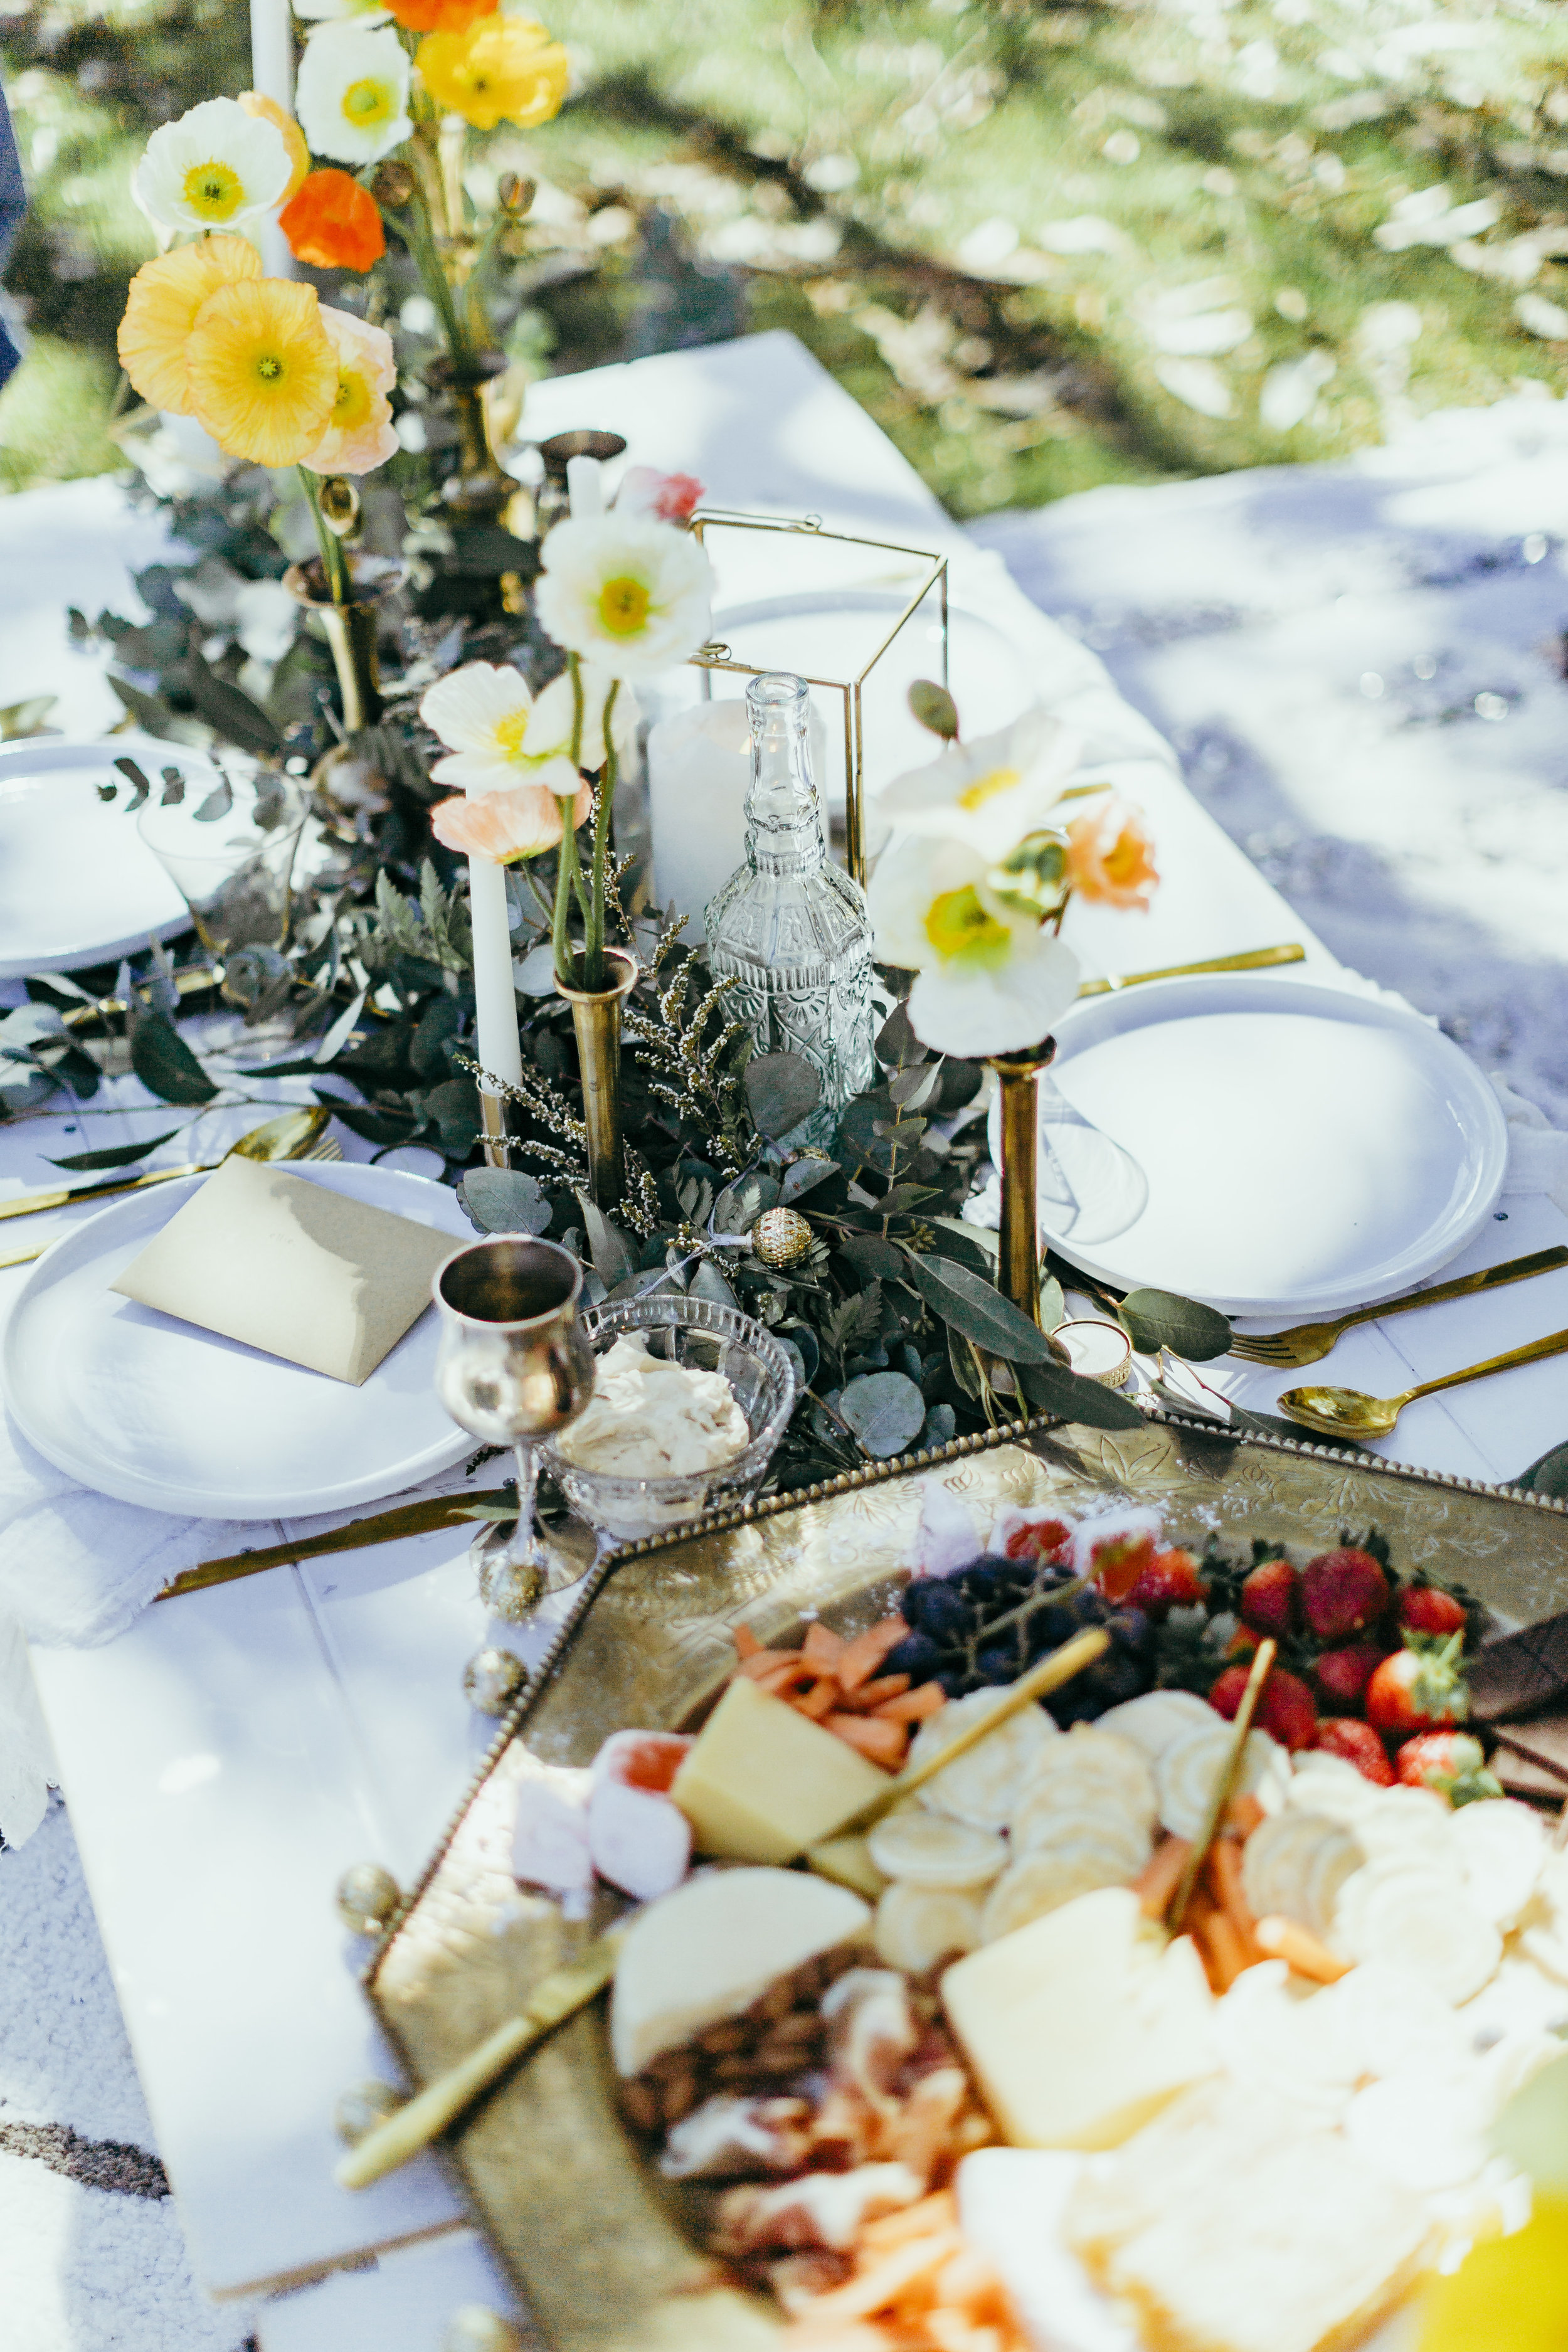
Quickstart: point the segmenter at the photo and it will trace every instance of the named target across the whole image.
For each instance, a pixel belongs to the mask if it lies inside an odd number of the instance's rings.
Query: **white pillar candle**
[[[483,1070],[515,1086],[521,1082],[521,1060],[514,988],[505,871],[501,865],[486,857],[469,859],[469,876],[478,1060]]]
[[[567,482],[570,512],[573,520],[593,519],[604,513],[603,469],[600,461],[589,456],[576,456],[568,459]]]
[[[289,114],[293,111],[293,36],[289,0],[249,0],[252,66],[250,85],[256,93],[271,100]],[[273,216],[260,222],[259,236],[264,269],[268,276],[292,278],[297,271],[289,242]]]

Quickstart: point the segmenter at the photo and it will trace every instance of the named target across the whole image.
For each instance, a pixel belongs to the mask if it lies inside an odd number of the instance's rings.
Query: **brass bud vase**
[[[347,557],[353,600],[341,604],[334,603],[321,558],[292,565],[284,575],[284,585],[303,607],[321,620],[331,652],[342,708],[343,731],[352,736],[378,720],[384,707],[380,688],[377,641],[382,605],[404,582],[404,567],[381,557],[356,555]]]
[[[1048,1036],[1038,1045],[1020,1053],[986,1057],[986,1066],[996,1072],[1001,1081],[1002,1155],[999,1286],[1014,1305],[1037,1328],[1040,1322],[1037,1220],[1037,1076],[1054,1058],[1057,1042]]]
[[[564,985],[557,976],[555,989],[571,1005],[580,1066],[591,1195],[596,1206],[606,1211],[618,1204],[624,1194],[624,1160],[619,1093],[619,1076],[622,1008],[638,979],[638,966],[631,953],[607,947],[603,952],[609,975],[605,987],[595,991]]]
[[[461,365],[447,359],[432,362],[429,380],[443,391],[458,433],[458,467],[443,485],[442,501],[455,520],[500,527],[506,509],[521,485],[500,465],[492,444],[486,394],[489,383],[504,373],[508,363],[500,352],[486,352]]]

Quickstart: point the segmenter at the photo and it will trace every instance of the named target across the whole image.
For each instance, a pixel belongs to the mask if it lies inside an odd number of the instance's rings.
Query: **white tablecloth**
[[[460,1668],[486,1633],[461,1538],[446,1535],[274,1572],[145,1613],[100,1648],[34,1647],[34,1666],[108,1955],[199,2277],[219,2295],[270,2293],[320,2274],[329,2281],[268,2307],[259,2329],[267,2352],[356,2352],[359,2346],[435,2352],[442,2298],[487,2275],[447,2177],[428,2157],[357,2200],[331,2188],[332,2096],[349,2081],[388,2066],[353,1980],[355,1953],[331,1916],[331,1885],[346,1863],[374,1854],[405,1879],[419,1867],[485,1737],[460,1697]],[[1310,973],[1331,970],[1332,958],[1184,787],[1152,729],[1115,697],[1093,652],[1035,612],[994,562],[974,556],[882,436],[787,336],[770,336],[542,385],[530,412],[536,431],[604,424],[628,434],[637,459],[698,472],[720,502],[804,511],[955,550],[955,584],[1016,636],[1043,694],[1137,757],[1165,881],[1131,959],[1123,926],[1085,920],[1079,943],[1091,969],[1162,963],[1301,938]],[[1402,1423],[1395,1449],[1405,1458],[1487,1479],[1508,1475],[1568,1432],[1561,1380],[1550,1365],[1422,1405]],[[1369,1327],[1335,1361],[1342,1378],[1385,1389],[1519,1337],[1517,1294],[1503,1293],[1436,1317]],[[1522,1181],[1463,1263],[1480,1265],[1568,1236],[1568,1217],[1521,1162]],[[45,1181],[36,1152],[58,1149],[44,1123],[0,1139],[0,1181]],[[1568,1274],[1532,1286],[1530,1328],[1567,1322]],[[1238,1366],[1221,1369],[1222,1385],[1266,1408],[1280,1383]],[[17,502],[40,545],[49,535],[41,493]],[[94,558],[103,602],[120,598],[102,555]],[[372,2276],[335,2273],[374,2253],[384,2266]],[[1085,563],[1102,543],[1090,521],[1078,545]],[[396,2283],[438,2280],[427,2295]],[[96,592],[54,583],[77,602]]]

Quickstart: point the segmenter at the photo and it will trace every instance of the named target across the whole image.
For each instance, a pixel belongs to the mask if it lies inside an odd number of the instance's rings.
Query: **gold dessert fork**
[[[1335,1319],[1304,1324],[1274,1333],[1234,1335],[1229,1353],[1248,1361],[1288,1370],[1306,1366],[1325,1357],[1345,1331],[1354,1326],[1484,1291],[1568,1265],[1568,1246],[1558,1245],[1404,1297],[1353,1310]]]

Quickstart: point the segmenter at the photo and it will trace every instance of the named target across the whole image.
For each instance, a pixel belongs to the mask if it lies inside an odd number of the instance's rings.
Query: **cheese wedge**
[[[731,1682],[676,1775],[668,1793],[691,1822],[699,1852],[741,1861],[782,1864],[831,1833],[889,1786],[889,1777],[830,1732],[743,1677]]]
[[[1195,1948],[1185,1937],[1164,1948],[1142,1918],[1137,1896],[1126,1887],[1105,1887],[1080,1896],[953,1964],[942,1981],[948,2017],[1003,2135],[1015,2146],[1099,2149],[1120,2146],[1177,2092],[1216,2070],[1212,1998]]]
[[[851,1892],[808,1873],[752,1867],[700,1874],[647,1908],[629,1928],[617,1962],[611,2009],[611,2039],[615,2063],[623,2077],[638,2074],[664,2051],[680,2046],[709,2023],[742,2012],[772,1984],[812,1958],[868,1934],[871,1917],[868,1906]]]

